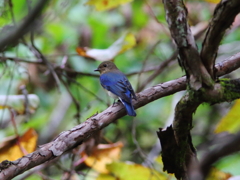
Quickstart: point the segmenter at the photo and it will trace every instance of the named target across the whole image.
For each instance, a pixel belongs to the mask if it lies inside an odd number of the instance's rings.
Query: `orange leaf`
[[[95,150],[93,151],[92,155],[89,156],[84,152],[81,153],[82,157],[87,156],[87,157],[84,162],[85,162],[86,165],[101,173],[107,173],[109,172],[106,167],[106,165],[111,163],[114,161],[118,160],[120,157],[121,149],[123,146],[124,145],[120,142],[116,142],[118,143],[110,144],[99,144]]]
[[[0,145],[0,162],[4,161],[5,160],[13,161],[25,155],[23,151],[23,150],[27,152],[28,153],[30,153],[34,151],[36,147],[36,144],[38,136],[35,130],[31,128],[22,136],[19,139],[15,136],[9,137],[4,140]],[[20,142],[20,146],[16,143],[19,142]],[[22,148],[19,147],[21,146]]]
[[[81,56],[89,58],[93,58],[91,56],[87,55],[87,48],[77,47],[76,50],[77,53]]]

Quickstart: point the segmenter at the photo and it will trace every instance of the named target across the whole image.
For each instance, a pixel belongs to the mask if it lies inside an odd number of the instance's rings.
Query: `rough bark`
[[[190,91],[180,100],[176,106],[175,110],[175,114],[173,126],[172,131],[174,133],[168,133],[168,137],[163,135],[169,132],[169,127],[166,131],[161,129],[158,133],[161,142],[162,148],[162,153],[164,166],[164,170],[166,170],[170,173],[174,173],[177,179],[189,179],[188,174],[192,174],[191,175],[191,179],[195,180],[198,177],[194,177],[194,174],[191,173],[191,167],[189,171],[190,163],[198,167],[198,161],[196,157],[196,152],[194,146],[193,148],[190,132],[192,128],[192,115],[196,110],[200,104],[205,103],[213,104],[218,103],[225,102],[229,102],[234,100],[240,98],[240,79],[231,80],[227,79],[222,79],[214,85],[213,89],[203,89],[199,91]],[[208,164],[208,168],[204,168],[204,178],[209,170],[210,166]],[[215,155],[212,159],[216,159]],[[171,166],[168,165],[171,163]],[[205,161],[209,162],[208,160]],[[236,148],[239,149],[239,147]]]
[[[235,17],[240,10],[240,0],[224,0],[220,2],[216,9],[205,38],[201,55],[199,54],[192,34],[187,21],[187,10],[182,0],[163,0],[166,13],[166,17],[172,37],[176,43],[180,57],[179,62],[183,69],[185,70],[189,87],[190,87],[187,95],[186,95],[180,100],[175,109],[175,114],[173,126],[173,132],[178,150],[174,155],[174,162],[177,169],[175,174],[178,179],[189,179],[188,174],[188,168],[192,160],[198,165],[194,149],[192,146],[190,131],[192,127],[192,115],[196,110],[198,106],[204,102],[212,104],[227,101],[231,101],[234,99],[239,98],[238,86],[239,80],[229,81],[229,80],[217,82],[214,66],[218,47],[222,39],[226,29],[231,25]]]
[[[195,41],[187,21],[187,10],[182,0],[163,0],[164,5],[166,13],[166,17],[172,37],[177,45],[179,52],[180,57],[179,62],[183,69],[185,70],[189,84],[192,89],[196,90],[200,89],[204,85],[208,85],[206,86],[212,87],[214,83],[202,62],[196,46]]]

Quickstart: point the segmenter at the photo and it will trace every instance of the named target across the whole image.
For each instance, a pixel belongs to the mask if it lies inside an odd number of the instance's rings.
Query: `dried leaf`
[[[86,165],[101,173],[107,173],[109,172],[106,167],[106,165],[111,163],[114,161],[118,160],[120,157],[121,149],[123,146],[124,145],[120,142],[116,142],[118,143],[110,144],[99,144],[95,150],[94,150],[90,156],[87,156],[88,155],[84,152],[81,153],[82,157],[86,156],[88,157],[84,161]]]
[[[0,162],[4,161],[5,160],[13,161],[25,155],[23,151],[22,151],[17,143],[18,140],[22,149],[28,153],[30,153],[34,151],[35,150],[38,137],[38,136],[35,130],[31,128],[22,136],[19,139],[15,136],[10,137],[6,138],[3,142],[0,143]]]

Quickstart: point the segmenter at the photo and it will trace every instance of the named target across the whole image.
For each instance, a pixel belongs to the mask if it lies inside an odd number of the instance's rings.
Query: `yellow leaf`
[[[121,50],[119,53],[119,54],[124,52],[130,49],[136,45],[136,40],[134,35],[130,33],[126,34],[126,35],[124,39]]]
[[[228,173],[223,172],[215,168],[212,168],[207,178],[207,180],[228,180],[232,175]]]
[[[128,3],[134,0],[88,0],[90,1],[86,2],[87,5],[91,5],[95,6],[96,10],[101,11],[108,10],[114,8],[123,4]]]
[[[13,109],[20,114],[22,114],[26,111],[25,106],[26,100],[24,95],[0,95],[0,109],[8,108],[12,108]],[[29,94],[27,97],[28,102],[28,106],[30,113],[34,113],[37,108],[39,104],[39,99],[37,95],[33,94]]]
[[[217,4],[221,1],[219,0],[204,0],[207,2]]]
[[[226,131],[230,133],[235,133],[239,131],[240,129],[240,109],[239,111],[240,104],[240,100],[236,100],[235,104],[233,106],[227,114],[228,115],[225,115],[218,124],[215,130],[215,133],[220,133]]]
[[[101,174],[94,180],[116,180],[116,178],[110,175],[106,174]]]
[[[79,55],[85,57],[94,59],[100,61],[109,61],[114,59],[114,57],[121,53],[122,53],[132,48],[136,45],[136,40],[133,34],[129,33],[127,33],[122,36],[109,47],[106,49],[95,49],[84,47],[77,47],[76,50]]]
[[[97,147],[89,157],[87,154],[83,152],[81,155],[84,157],[84,155],[88,157],[84,161],[86,165],[101,173],[107,173],[109,172],[106,167],[106,165],[111,163],[114,161],[119,159],[120,157],[121,149],[123,146],[124,145],[120,142],[116,142],[118,143],[110,144],[99,144]]]
[[[118,162],[114,162],[108,165],[107,166],[108,170],[113,174],[116,179],[121,180],[147,180],[145,179],[157,180],[162,179],[160,180],[165,180],[169,179],[168,175],[161,173],[153,169],[148,168],[138,164],[130,163]]]
[[[22,136],[21,136],[18,140],[16,136],[8,137],[5,141],[1,142],[0,147],[0,162],[4,161],[5,160],[13,161],[25,155],[23,151],[23,150],[28,153],[30,153],[34,151],[35,150],[38,137],[38,136],[35,130],[31,128]],[[20,143],[20,146],[17,143],[17,139]],[[20,149],[20,147],[21,145],[22,149]]]

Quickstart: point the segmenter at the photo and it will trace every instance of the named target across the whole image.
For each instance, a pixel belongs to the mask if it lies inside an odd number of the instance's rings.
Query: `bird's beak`
[[[95,69],[94,71],[101,71],[99,69]]]

